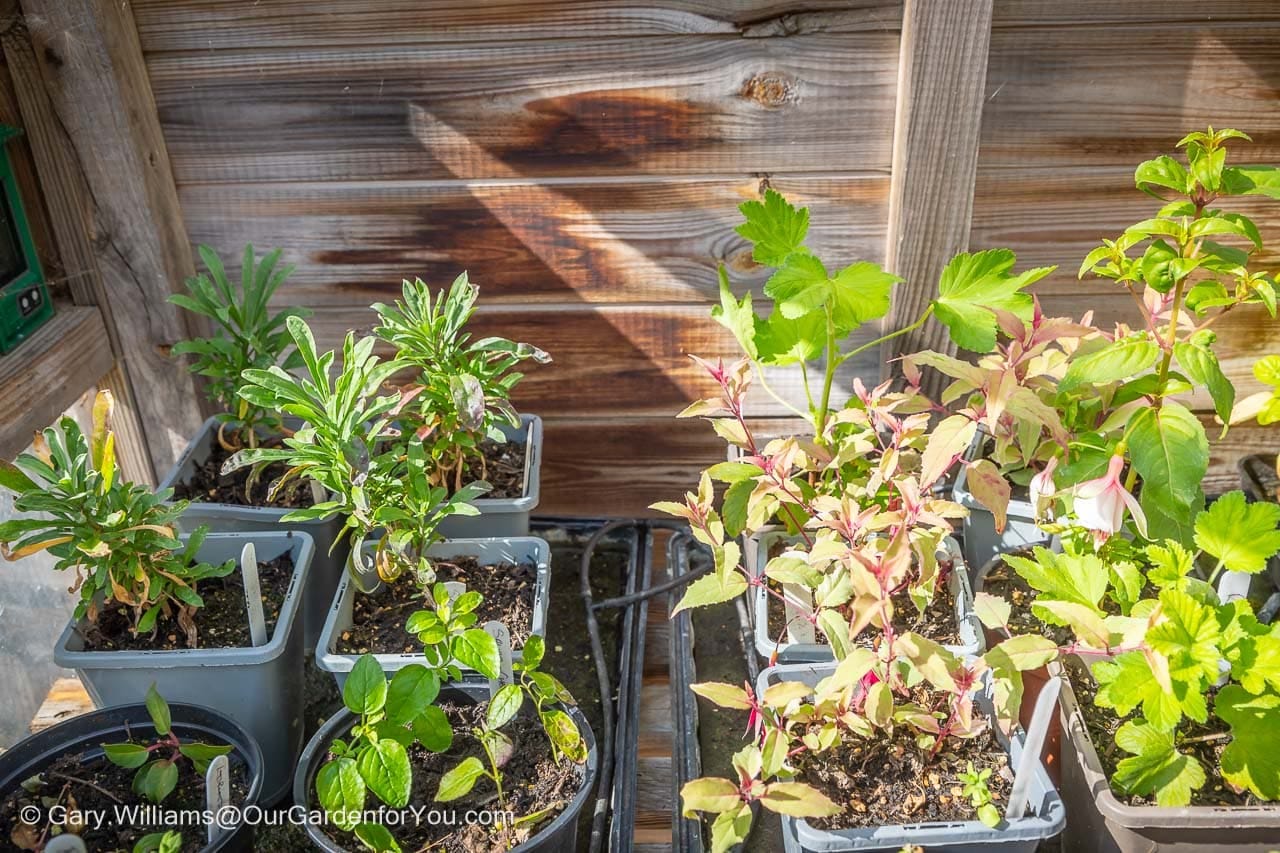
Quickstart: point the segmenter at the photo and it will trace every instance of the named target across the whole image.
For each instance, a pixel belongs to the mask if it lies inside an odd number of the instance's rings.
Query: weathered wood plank
[[[1186,22],[1219,23],[1230,21],[1274,22],[1278,16],[1274,0],[1234,0],[1228,3],[1205,3],[1201,0],[1088,0],[1073,0],[1067,4],[1059,0],[995,0],[993,22],[995,28],[1047,25],[1100,25]]]
[[[479,310],[470,326],[475,336],[499,335],[536,344],[552,354],[553,364],[529,368],[513,399],[520,408],[549,417],[673,416],[693,399],[713,394],[716,388],[704,370],[688,357],[690,353],[706,358],[735,359],[740,353],[732,334],[711,319],[706,305],[638,306],[586,306],[574,304]],[[309,319],[321,347],[337,347],[348,328],[367,331],[373,326],[373,312],[362,308],[324,308]],[[780,368],[767,374],[771,388],[793,405],[803,405],[802,377],[796,368]],[[838,386],[848,394],[854,375],[875,379],[881,365],[874,349],[841,366]],[[785,413],[785,409],[756,385],[747,400],[752,414],[761,418]],[[850,346],[871,339],[875,330],[861,330],[847,342]]]
[[[77,677],[56,679],[47,696],[29,725],[29,730],[33,734],[74,717],[92,711],[94,706],[83,685]]]
[[[36,158],[59,233],[59,248],[71,275],[87,277],[82,296],[101,307],[123,373],[107,377],[126,409],[137,413],[118,422],[129,476],[148,479],[171,463],[201,420],[193,379],[160,346],[189,335],[188,322],[165,300],[172,287],[192,272],[192,259],[129,5],[102,0],[76,5],[47,0],[24,0],[25,22],[35,22],[29,51],[22,50],[22,34],[12,26],[4,46],[16,79],[20,61],[28,63],[17,93],[34,147],[47,149]],[[136,448],[145,442],[153,471],[146,471]],[[29,73],[33,56],[39,73]]]
[[[1258,144],[1241,148],[1253,162],[1280,162],[1280,114],[1273,107],[1280,95],[1280,20],[1249,22],[1098,27],[1085,25],[1036,28],[997,29],[992,36],[982,129],[981,163],[985,167],[1136,166],[1140,161],[1169,151],[1184,132],[1204,126],[1235,127],[1250,133]],[[1077,14],[1071,4],[1057,4],[1064,14]],[[1236,4],[1218,4],[1204,9],[1219,9]]]
[[[1035,288],[1042,292],[1062,291],[1078,295],[1116,293],[1115,284],[1090,276],[1077,281],[1079,262],[1105,238],[1116,238],[1127,226],[1155,214],[1161,203],[1134,188],[1132,166],[1042,168],[1038,167],[988,168],[980,162],[976,187],[970,244],[972,248],[1011,247],[1018,255],[1019,269],[1056,264],[1060,268]],[[1280,202],[1260,197],[1243,197],[1224,200],[1224,208],[1249,215],[1258,225],[1266,247],[1256,261],[1261,268],[1273,268],[1280,263]]]
[[[93,306],[59,305],[53,318],[11,353],[0,358],[0,459],[10,460],[30,444],[33,431],[45,428],[52,423],[115,365],[101,313]]]
[[[481,287],[484,304],[575,301],[673,303],[718,301],[717,265],[726,262],[739,294],[749,289],[760,296],[768,272],[751,261],[749,244],[733,231],[742,220],[737,205],[760,196],[762,180],[747,176],[714,180],[647,179],[622,182],[523,182],[518,184],[418,182],[193,185],[181,189],[180,196],[191,240],[234,256],[250,241],[261,248],[280,246],[297,269],[280,291],[281,301],[312,306],[347,305],[388,300],[398,295],[402,278],[417,276],[432,284],[445,284],[465,269]],[[857,259],[882,261],[888,178],[879,174],[813,178],[782,175],[768,182],[797,204],[811,207],[810,243],[819,254],[843,265]]]
[[[912,323],[935,297],[937,278],[951,257],[968,246],[986,72],[992,8],[991,0],[954,0],[948,3],[907,0],[904,7],[886,257],[887,268],[904,279],[905,285],[898,288],[884,328],[894,330]],[[892,373],[892,358],[924,348],[955,351],[949,336],[935,324],[883,344],[884,375]]]
[[[144,49],[148,52],[182,50],[208,51],[260,47],[368,46],[473,41],[692,35],[791,35],[807,32],[850,32],[898,28],[901,17],[901,0],[652,0],[648,2],[597,0],[570,0],[566,2],[421,2],[417,0],[363,0],[358,5],[345,0],[274,0],[249,4],[211,0],[136,0],[133,4]]]
[[[542,41],[439,47],[317,48],[304,51],[198,52],[151,55],[149,69],[177,183],[478,178],[660,174],[740,174],[745,168],[756,172],[887,170],[899,40],[893,32],[745,40],[669,38]]]

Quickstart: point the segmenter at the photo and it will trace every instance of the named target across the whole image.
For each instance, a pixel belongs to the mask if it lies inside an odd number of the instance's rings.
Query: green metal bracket
[[[6,144],[23,133],[21,128],[0,124],[0,264],[0,353],[8,353],[35,330],[49,320],[54,312],[31,234],[25,210]]]

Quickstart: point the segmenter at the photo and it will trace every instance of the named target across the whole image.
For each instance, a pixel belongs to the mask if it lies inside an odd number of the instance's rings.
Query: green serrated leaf
[[[796,208],[774,189],[766,189],[763,201],[749,201],[740,205],[739,209],[747,221],[736,228],[737,233],[754,244],[753,258],[757,263],[772,267],[779,266],[788,256],[802,248],[809,224],[809,212],[807,208]]]
[[[951,260],[941,275],[938,298],[934,304],[936,316],[948,329],[953,340],[959,347],[976,352],[990,352],[996,344],[996,310],[1007,311],[1025,320],[1030,320],[1033,304],[1032,297],[1021,289],[1050,273],[1052,268],[1033,269],[1016,276],[1010,273],[1017,258],[1011,250],[997,249],[972,253],[961,253]]]
[[[1155,363],[1160,351],[1158,345],[1143,333],[1111,342],[1096,350],[1076,357],[1071,361],[1059,385],[1060,391],[1070,391],[1082,385],[1102,385],[1134,376],[1151,368]]]
[[[1173,731],[1163,731],[1143,720],[1134,720],[1125,723],[1116,733],[1116,744],[1133,756],[1118,762],[1112,781],[1121,791],[1132,794],[1155,795],[1158,806],[1171,807],[1189,805],[1193,791],[1203,786],[1205,779],[1204,770],[1192,756],[1178,752],[1175,747]]]
[[[1229,570],[1256,574],[1266,568],[1268,559],[1280,550],[1280,505],[1270,502],[1248,503],[1243,492],[1233,491],[1219,498],[1195,518],[1195,544],[1218,559],[1221,566]]]
[[[1232,740],[1221,755],[1220,764],[1223,777],[1230,783],[1253,792],[1262,799],[1268,801],[1280,800],[1280,695],[1271,692],[1254,697],[1240,686],[1229,684],[1220,690],[1215,701],[1215,713],[1231,727]]]

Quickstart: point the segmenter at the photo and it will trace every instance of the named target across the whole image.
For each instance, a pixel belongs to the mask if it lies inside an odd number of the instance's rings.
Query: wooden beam
[[[889,211],[887,267],[905,280],[897,289],[885,329],[893,330],[913,322],[933,298],[941,270],[953,255],[967,248],[973,201],[992,14],[992,0],[907,0],[904,6]],[[942,327],[935,323],[885,344],[882,351],[886,375],[895,369],[889,360],[918,349],[955,350]]]
[[[151,482],[169,466],[200,422],[195,382],[168,353],[172,343],[191,335],[187,320],[165,300],[176,284],[193,272],[192,258],[130,6],[110,0],[66,4],[57,0],[25,0],[22,18],[12,17],[2,40],[53,221],[60,252],[77,302],[97,304],[101,310],[119,367],[104,382],[118,397],[116,431],[127,476]]]
[[[113,368],[114,361],[106,331],[99,310],[91,306],[59,306],[53,318],[11,353],[0,359],[0,459],[11,459],[30,444],[33,432],[51,424],[105,374]]]

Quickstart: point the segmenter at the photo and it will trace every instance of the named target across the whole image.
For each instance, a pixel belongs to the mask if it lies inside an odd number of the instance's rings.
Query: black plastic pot
[[[588,747],[588,756],[584,768],[583,784],[569,805],[549,824],[528,841],[512,849],[511,853],[558,853],[577,849],[577,828],[579,815],[594,793],[599,758],[593,734],[585,718],[575,706],[565,709],[574,720]],[[345,708],[325,722],[306,746],[296,772],[294,782],[294,800],[296,805],[309,811],[320,807],[314,803],[315,778],[328,753],[331,741],[348,733],[355,720],[354,716]],[[478,702],[489,699],[488,683],[454,682],[442,688],[438,702]],[[346,853],[347,849],[341,846],[326,834],[323,826],[308,821],[306,829],[309,838],[316,848],[329,853]]]
[[[87,761],[102,757],[102,743],[120,743],[155,731],[145,704],[110,707],[86,713],[32,735],[0,755],[0,795],[4,795],[25,780],[39,772],[67,753],[79,754]],[[172,729],[180,738],[231,744],[234,748],[233,755],[245,765],[249,788],[246,798],[239,805],[241,810],[258,805],[263,783],[263,759],[258,745],[244,728],[228,717],[210,708],[171,702]],[[242,824],[233,831],[225,833],[215,842],[204,847],[203,851],[253,851],[254,826]],[[206,832],[204,827],[179,828],[186,832]]]

